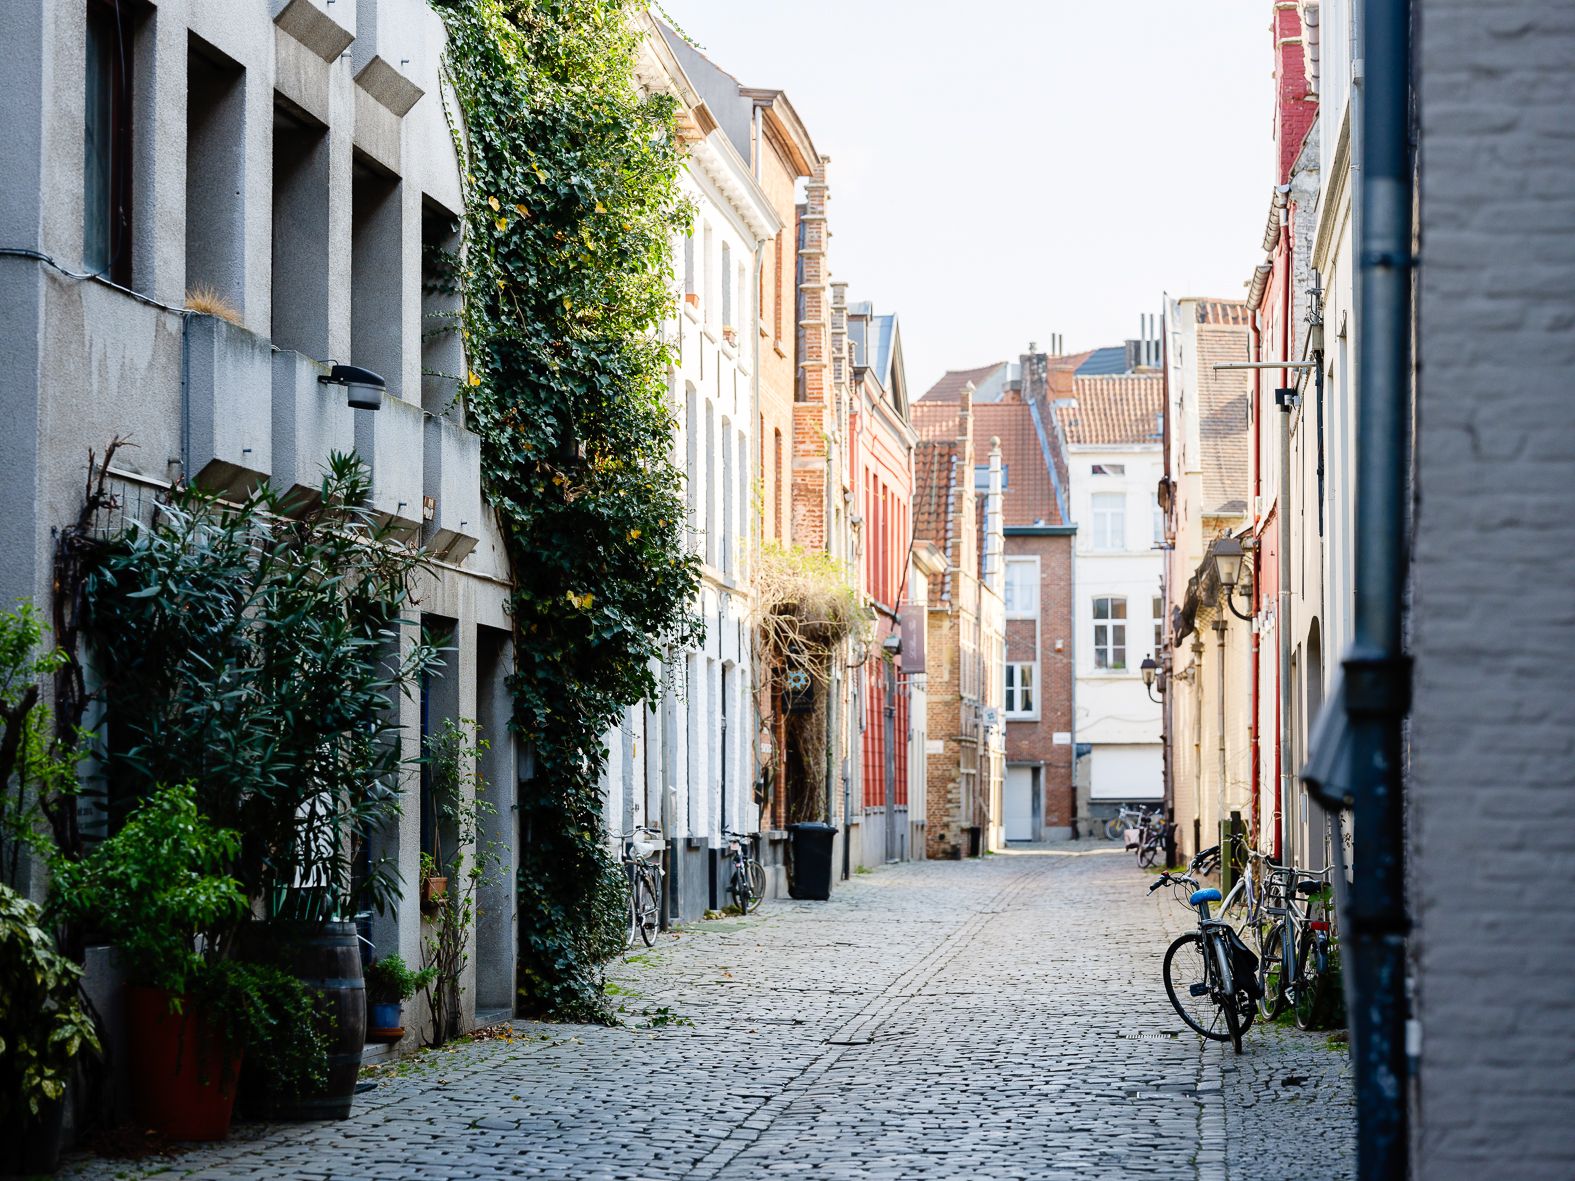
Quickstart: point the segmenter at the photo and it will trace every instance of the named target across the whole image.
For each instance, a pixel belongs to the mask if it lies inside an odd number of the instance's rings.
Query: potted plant
[[[413,973],[399,954],[395,953],[370,963],[365,970],[368,1010],[368,1041],[396,1042],[405,1034],[401,1024],[402,1004],[428,985],[436,975],[436,967],[429,967]]]
[[[56,950],[44,924],[40,907],[0,883],[0,1126],[20,1133],[20,1142],[11,1141],[13,1150],[19,1149],[21,1172],[54,1172],[58,1159],[66,1083],[74,1058],[82,1049],[100,1050],[95,1025],[82,1009],[78,993],[79,967]]]
[[[321,1077],[326,1061],[326,1042],[312,1020],[313,1000],[297,980],[273,967],[233,959],[237,931],[250,915],[240,883],[226,871],[240,851],[240,834],[216,827],[198,811],[193,786],[178,785],[158,789],[133,811],[120,830],[80,861],[59,860],[53,868],[53,915],[108,938],[117,948],[126,980],[125,1002],[133,1108],[139,1122],[175,1140],[215,1140],[228,1135],[242,1056],[255,1048],[263,1054],[283,1085],[303,1086]]]
[[[422,853],[420,859],[420,904],[423,911],[431,912],[436,910],[447,893],[448,877],[440,873],[436,857],[427,853]]]

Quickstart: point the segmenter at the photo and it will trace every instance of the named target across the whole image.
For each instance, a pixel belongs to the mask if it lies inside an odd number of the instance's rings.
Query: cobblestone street
[[[1182,1031],[1159,979],[1162,951],[1190,918],[1109,844],[1043,846],[973,861],[902,864],[840,884],[830,904],[769,901],[757,917],[709,921],[663,940],[610,973],[628,1028],[516,1024],[512,1040],[466,1044],[391,1067],[348,1122],[326,1125],[238,1125],[231,1141],[169,1158],[80,1161],[67,1177],[326,1178],[742,1178],[768,1175],[852,1178],[1213,1178],[1327,1181],[1352,1175],[1353,1109],[1344,1054],[1321,1034],[1253,1026],[1242,1058]]]

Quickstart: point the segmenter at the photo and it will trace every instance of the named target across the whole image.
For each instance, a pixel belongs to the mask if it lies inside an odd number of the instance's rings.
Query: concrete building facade
[[[441,21],[421,0],[330,6],[306,0],[253,5],[162,2],[155,9],[43,3],[5,5],[0,22],[12,73],[11,102],[17,130],[0,145],[6,183],[0,205],[0,399],[10,424],[0,444],[6,483],[0,600],[49,603],[54,531],[78,514],[90,450],[129,437],[109,474],[121,515],[103,527],[151,519],[158,497],[180,480],[232,497],[269,480],[276,489],[315,489],[331,452],[357,452],[371,469],[373,506],[407,538],[424,541],[438,556],[417,594],[422,616],[404,629],[411,644],[421,627],[447,636],[446,668],[414,697],[393,701],[409,759],[446,719],[476,719],[490,744],[479,768],[494,808],[481,837],[507,851],[502,875],[484,888],[463,991],[463,1024],[513,1012],[516,938],[512,881],[518,846],[512,803],[528,786],[529,763],[510,736],[508,572],[500,539],[481,499],[478,445],[456,396],[466,362],[424,258],[456,243],[461,181],[440,91]],[[373,841],[399,867],[409,895],[387,914],[362,916],[375,952],[421,962],[422,918],[415,896],[425,808],[411,800],[398,821]],[[342,387],[320,383],[336,360],[381,374],[388,392],[379,410],[351,409]],[[188,303],[224,310],[224,317],[192,311]]]

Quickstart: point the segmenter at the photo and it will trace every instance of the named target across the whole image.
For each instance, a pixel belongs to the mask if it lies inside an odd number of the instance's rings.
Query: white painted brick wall
[[[1410,795],[1419,1010],[1424,1032],[1414,1175],[1432,1181],[1461,1177],[1568,1178],[1575,1175],[1575,910],[1569,895],[1575,871],[1575,510],[1575,157],[1575,4],[1550,0],[1419,0],[1422,141],[1419,456],[1420,505],[1416,543],[1414,639],[1417,662]]]

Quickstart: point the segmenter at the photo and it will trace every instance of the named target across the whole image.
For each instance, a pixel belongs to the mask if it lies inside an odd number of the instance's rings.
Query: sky
[[[899,316],[909,388],[922,393],[946,370],[1010,359],[1059,332],[1069,353],[1137,336],[1140,314],[1160,312],[1163,294],[1239,298],[1257,261],[1273,183],[1271,0],[662,0],[662,9],[718,64],[748,86],[784,89],[828,164],[831,271],[855,299]]]

